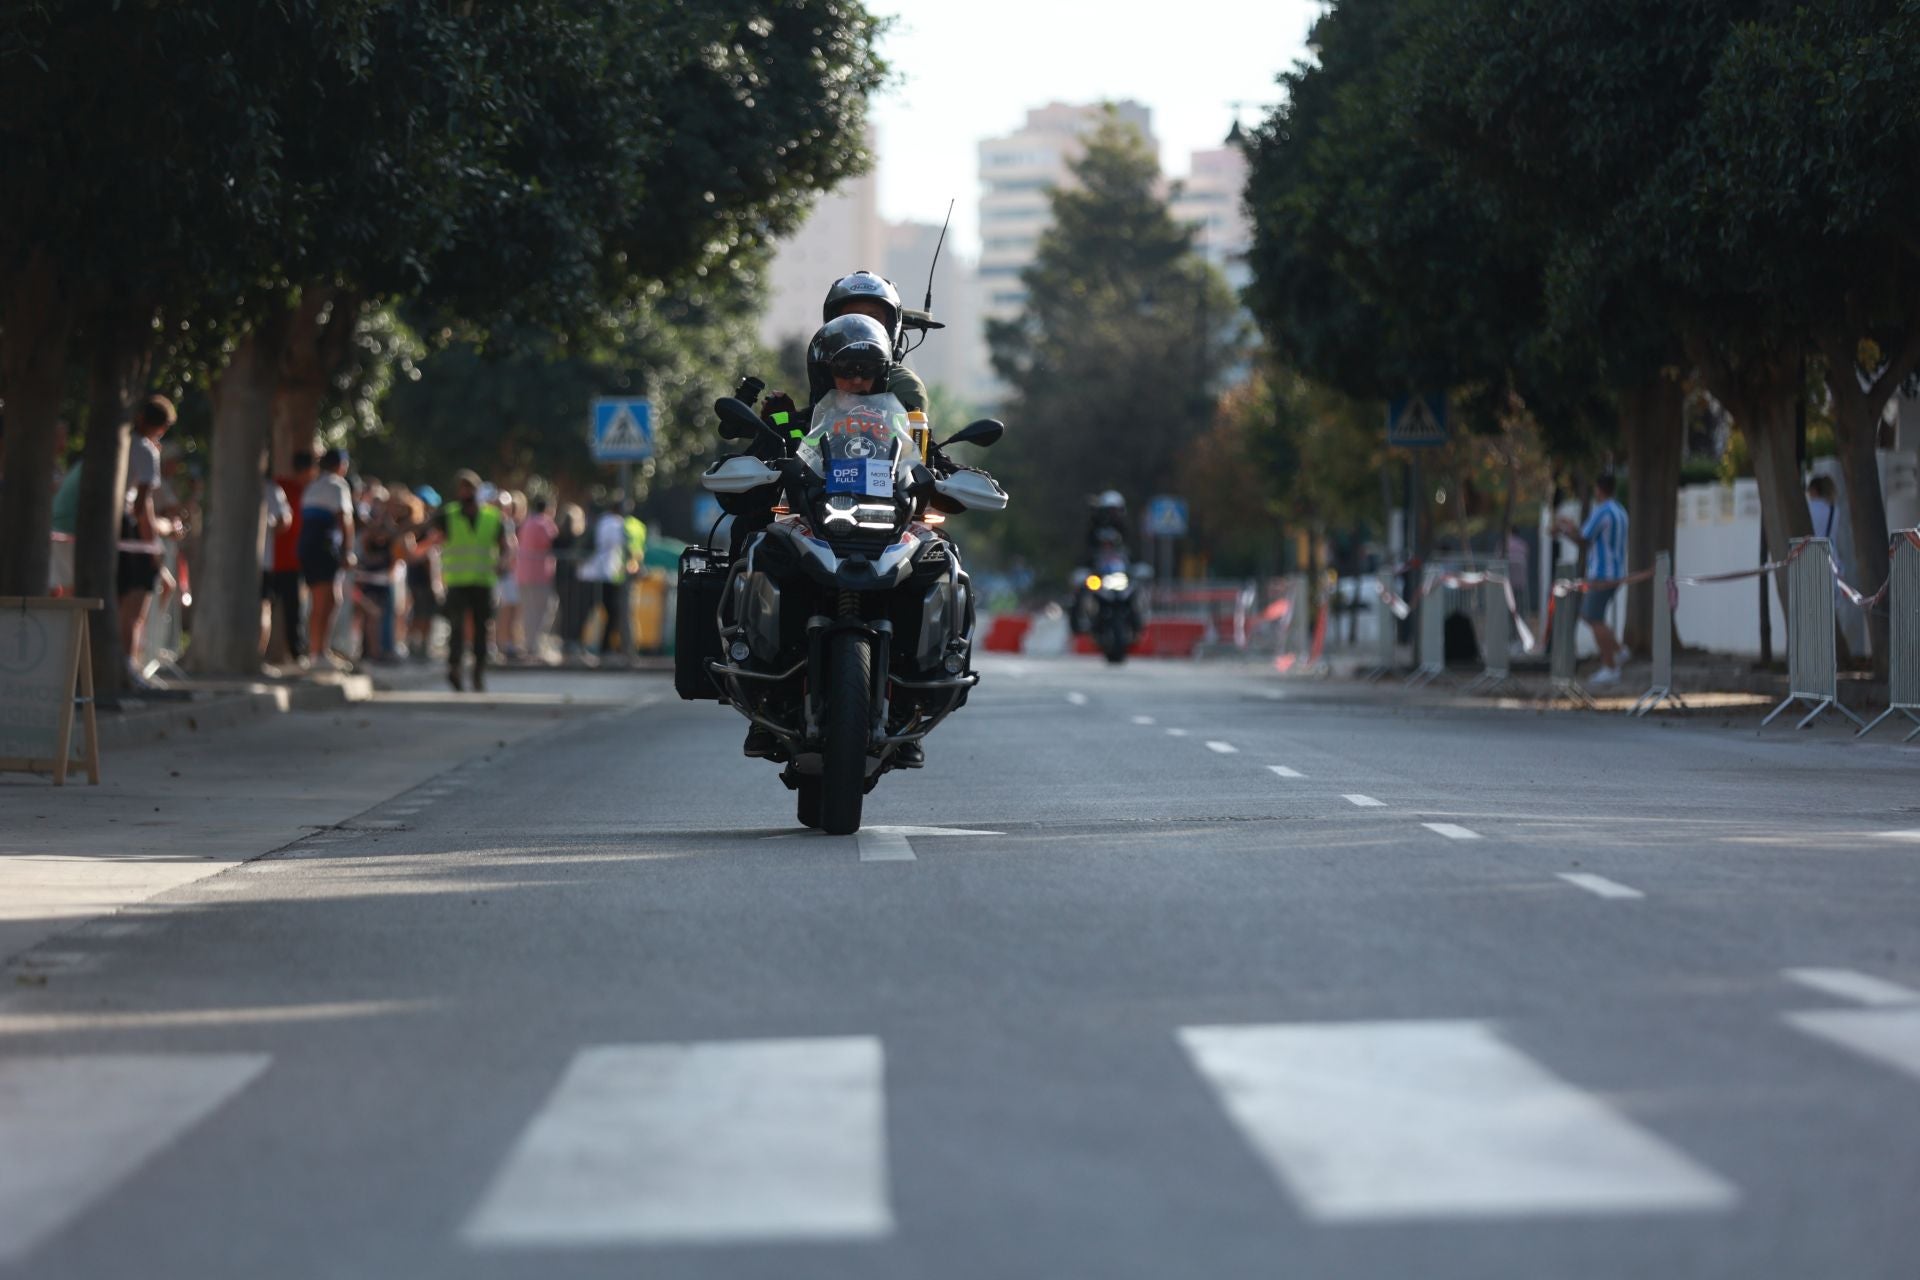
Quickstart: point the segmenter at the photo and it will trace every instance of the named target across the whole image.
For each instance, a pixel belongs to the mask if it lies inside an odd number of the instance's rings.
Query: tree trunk
[[[0,338],[0,384],[6,399],[6,430],[0,444],[0,596],[45,596],[49,588],[52,506],[57,426],[74,306],[48,259],[36,253],[8,284],[4,310],[4,338]]]
[[[357,295],[330,286],[318,285],[304,289],[301,303],[293,312],[273,401],[272,462],[276,475],[290,472],[293,453],[312,449],[317,441],[320,409],[330,382],[345,357],[357,323],[359,310]]]
[[[1835,434],[1846,483],[1854,556],[1848,572],[1853,587],[1866,593],[1878,590],[1890,577],[1889,531],[1877,456],[1878,429],[1888,398],[1920,360],[1920,329],[1919,325],[1870,387],[1862,389],[1857,373],[1856,341],[1843,336],[1825,337],[1820,344],[1827,366],[1827,382],[1834,399]],[[1883,609],[1865,611],[1875,676],[1883,680],[1889,675],[1890,615]]]
[[[256,325],[239,343],[228,366],[213,383],[212,458],[201,563],[196,567],[197,593],[194,634],[187,653],[188,667],[200,674],[256,674],[259,669],[259,552],[265,457],[283,351],[293,312],[283,309]]]
[[[1700,344],[1689,343],[1690,351],[1708,375],[1709,386],[1718,402],[1732,413],[1746,440],[1759,492],[1768,559],[1779,561],[1789,554],[1791,540],[1812,535],[1811,520],[1803,491],[1796,448],[1796,402],[1805,393],[1800,350],[1782,350],[1764,358],[1749,359],[1735,365]],[[1775,579],[1783,600],[1787,599],[1784,570]]]
[[[1672,378],[1659,374],[1620,396],[1621,431],[1628,453],[1628,568],[1633,572],[1651,567],[1658,552],[1674,550],[1683,425],[1683,407],[1680,388]],[[1628,588],[1625,642],[1638,653],[1652,652],[1652,583],[1643,581]]]
[[[105,702],[124,686],[126,666],[120,647],[117,613],[117,558],[134,400],[145,386],[151,358],[152,308],[130,307],[97,316],[89,323],[87,336],[91,350],[88,410],[76,524],[75,593],[102,599],[105,607],[90,615],[91,651],[96,693]]]

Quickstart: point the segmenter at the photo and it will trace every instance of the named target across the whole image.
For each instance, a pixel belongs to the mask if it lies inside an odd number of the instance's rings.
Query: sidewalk
[[[125,713],[129,721],[145,717],[146,741],[110,744],[103,725],[102,782],[54,788],[45,776],[0,773],[0,960],[8,959],[87,919],[109,913],[270,852],[321,828],[334,826],[471,759],[583,717],[671,696],[670,684],[657,675],[590,678],[547,671],[497,671],[489,694],[462,696],[424,682],[413,688],[377,694],[363,677],[346,677],[330,692],[307,693],[283,685]],[[45,976],[12,966],[4,981],[34,983]],[[268,714],[262,706],[285,697],[296,709]],[[331,709],[298,709],[302,704],[330,700]],[[348,704],[346,692],[362,692],[363,700]],[[437,667],[423,674],[443,680]]]

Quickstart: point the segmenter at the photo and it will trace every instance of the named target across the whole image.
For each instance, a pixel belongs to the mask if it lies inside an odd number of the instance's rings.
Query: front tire
[[[832,637],[826,663],[823,768],[821,779],[820,828],[830,835],[854,834],[860,828],[865,785],[870,726],[871,649],[869,637],[855,632],[844,632]]]
[[[797,803],[797,818],[801,825],[814,829],[822,827],[822,784],[819,778],[802,776],[796,779]]]

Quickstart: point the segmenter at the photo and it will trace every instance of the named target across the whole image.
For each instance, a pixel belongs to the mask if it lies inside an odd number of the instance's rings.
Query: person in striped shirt
[[[1607,620],[1607,612],[1618,589],[1617,580],[1626,575],[1627,511],[1616,499],[1616,481],[1612,474],[1604,473],[1595,479],[1593,506],[1584,525],[1576,529],[1570,520],[1560,520],[1561,532],[1578,541],[1586,550],[1585,577],[1589,583],[1605,582],[1614,584],[1589,588],[1583,593],[1580,616],[1592,630],[1602,667],[1589,679],[1589,685],[1608,685],[1620,682],[1620,670],[1629,653],[1617,640]]]

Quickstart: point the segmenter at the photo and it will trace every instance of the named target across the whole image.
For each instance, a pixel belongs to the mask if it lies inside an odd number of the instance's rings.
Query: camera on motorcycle
[[[763,432],[772,433],[749,405],[733,397],[722,397],[715,401],[714,410],[720,421],[719,433],[723,439],[736,440],[750,439]]]
[[[1000,439],[1005,429],[1004,424],[998,420],[983,418],[968,424],[938,446],[943,449],[954,444],[971,444],[983,447],[990,446]]]

